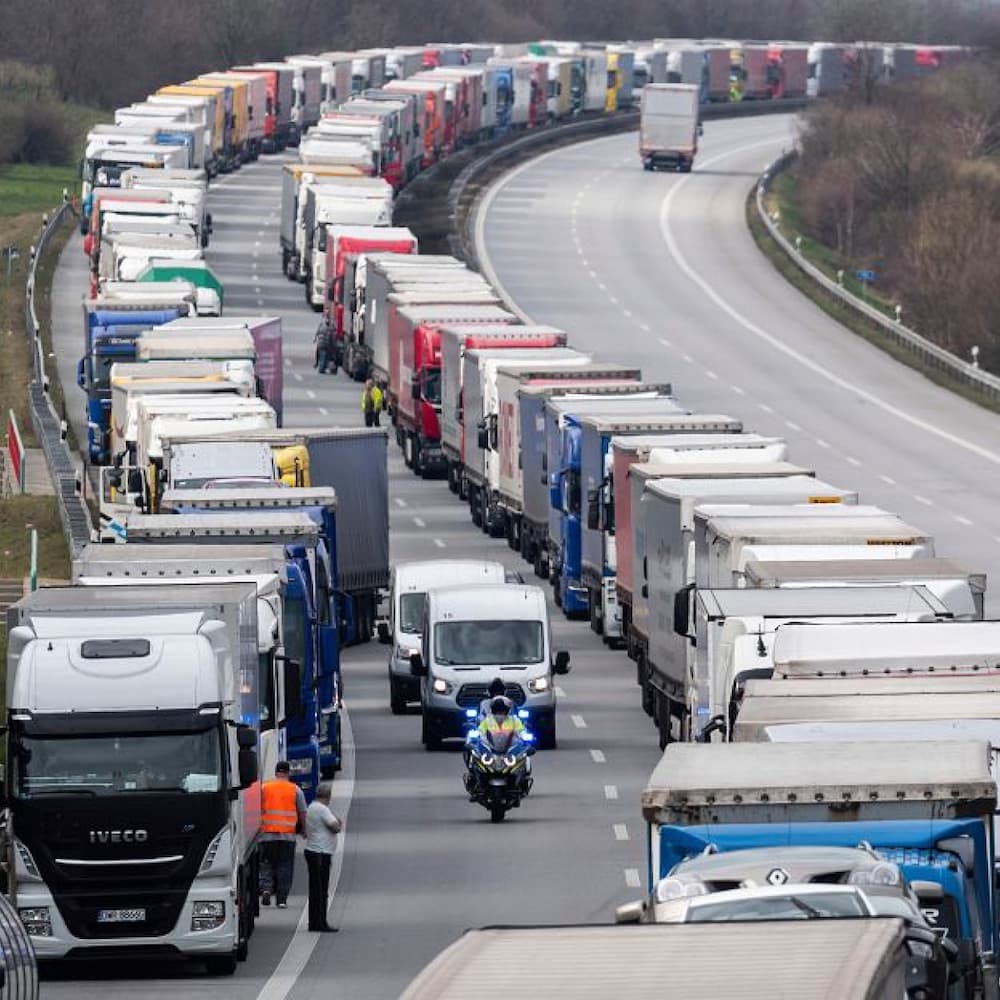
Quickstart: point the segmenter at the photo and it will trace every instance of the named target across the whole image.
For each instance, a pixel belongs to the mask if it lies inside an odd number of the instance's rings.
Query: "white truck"
[[[498,675],[505,683],[508,696],[517,708],[530,712],[530,725],[542,749],[556,748],[556,709],[555,676],[569,672],[569,654],[563,651],[553,654],[547,606],[543,590],[529,585],[492,585],[444,587],[427,591],[424,613],[421,652],[410,658],[413,675],[421,678],[422,741],[427,750],[438,749],[445,738],[459,738],[465,735],[466,709],[477,708],[487,696],[490,682]]]
[[[644,169],[650,171],[669,166],[682,172],[690,172],[696,155],[701,128],[699,118],[699,87],[685,84],[648,84],[642,89],[640,107],[639,152]]]
[[[100,956],[152,948],[203,961],[213,974],[232,974],[247,952],[257,907],[258,843],[261,804],[257,754],[260,711],[256,647],[243,637],[257,635],[257,591],[253,584],[215,583],[209,586],[136,587],[43,589],[23,598],[8,611],[6,781],[14,844],[13,896],[38,957]]]
[[[411,656],[421,650],[426,592],[438,586],[469,586],[506,583],[506,570],[501,563],[484,560],[430,560],[398,564],[392,570],[389,601],[389,620],[379,624],[379,640],[390,645],[388,668],[391,713],[395,715],[405,714],[407,703],[420,700],[420,681],[411,672]]]

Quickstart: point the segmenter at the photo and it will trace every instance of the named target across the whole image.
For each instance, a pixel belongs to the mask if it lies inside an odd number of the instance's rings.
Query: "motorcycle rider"
[[[488,696],[480,702],[479,711],[477,722],[480,723],[490,714],[491,704],[494,698],[500,697],[504,697],[506,693],[506,687],[503,681],[500,677],[495,677],[491,682],[488,689]]]

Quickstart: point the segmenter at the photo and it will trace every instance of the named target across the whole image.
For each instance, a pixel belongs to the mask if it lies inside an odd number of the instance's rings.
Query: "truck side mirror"
[[[237,744],[240,749],[256,749],[258,737],[256,731],[248,725],[241,724],[237,726]]]
[[[646,900],[638,900],[620,905],[615,909],[615,924],[641,923],[646,911]]]
[[[379,642],[384,645],[391,643],[391,635],[388,624],[384,621],[377,624],[377,631]]]
[[[479,424],[477,428],[477,442],[479,449],[484,450],[488,449],[489,445],[489,431],[485,421]]]
[[[85,368],[86,358],[80,358],[77,367],[77,384],[82,389],[86,388]]]
[[[569,673],[570,669],[570,652],[563,650],[556,652],[553,668],[553,673],[559,675],[564,675]]]
[[[600,526],[600,498],[598,490],[588,491],[587,524],[588,530],[599,530]]]
[[[411,398],[415,400],[419,399],[421,395],[421,386],[419,373],[415,372],[411,374],[410,384]]]
[[[282,667],[284,691],[285,720],[299,718],[304,714],[304,703],[302,691],[302,668],[299,661],[288,657],[279,657]]]
[[[421,653],[415,651],[410,654],[410,672],[413,677],[423,677],[427,676],[427,668],[423,661]]]
[[[256,751],[248,748],[240,748],[238,759],[239,780],[240,788],[245,789],[250,787],[258,780],[258,763]]]
[[[674,599],[674,630],[677,635],[690,638],[690,602],[694,584],[688,584],[676,593]]]
[[[550,505],[553,509],[560,510],[562,506],[562,492],[558,473],[553,473],[550,477],[549,481],[550,485],[549,492]]]
[[[127,486],[128,492],[136,494],[141,494],[143,490],[143,477],[141,471],[135,469],[128,471]]]

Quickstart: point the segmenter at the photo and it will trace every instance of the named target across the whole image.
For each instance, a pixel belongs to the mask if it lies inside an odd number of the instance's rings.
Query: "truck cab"
[[[548,615],[543,591],[527,585],[494,585],[443,587],[426,591],[421,652],[410,659],[413,675],[421,678],[422,741],[428,750],[439,749],[442,739],[464,737],[468,710],[477,708],[487,695],[489,684],[497,675],[504,680],[508,696],[517,708],[528,711],[541,748],[556,748],[556,710],[555,677],[569,671],[569,653],[552,653]]]

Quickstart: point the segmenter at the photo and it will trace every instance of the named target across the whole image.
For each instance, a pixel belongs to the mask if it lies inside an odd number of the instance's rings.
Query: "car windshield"
[[[445,665],[515,665],[540,663],[544,655],[542,622],[526,620],[447,621],[437,624],[434,629],[435,662]]]
[[[421,634],[423,630],[424,616],[424,604],[425,594],[420,592],[401,594],[399,605],[399,628],[401,632],[409,634]]]
[[[793,894],[781,896],[763,896],[693,905],[688,910],[686,923],[709,922],[791,920],[798,919],[853,918],[868,916],[857,896],[852,893],[808,893],[800,896]]]
[[[222,784],[218,730],[208,729],[204,731],[150,735],[124,734],[64,737],[24,737],[14,755],[16,772],[15,793],[21,799],[49,796],[80,794],[99,796],[164,791],[195,793],[219,792]]]

